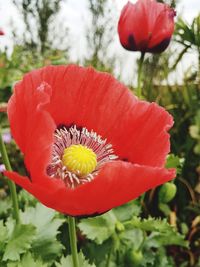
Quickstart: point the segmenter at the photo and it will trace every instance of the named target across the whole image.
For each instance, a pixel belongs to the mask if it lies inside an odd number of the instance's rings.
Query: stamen
[[[64,127],[61,129],[56,129],[54,136],[55,140],[53,146],[52,156],[52,160],[47,169],[47,174],[52,178],[58,178],[62,179],[65,183],[67,187],[74,188],[82,184],[92,181],[98,173],[101,167],[107,162],[114,160],[118,158],[114,153],[113,149],[111,144],[107,143],[107,139],[103,140],[100,135],[93,131],[89,132],[86,128],[82,128],[82,130],[77,129],[76,125],[67,129]]]

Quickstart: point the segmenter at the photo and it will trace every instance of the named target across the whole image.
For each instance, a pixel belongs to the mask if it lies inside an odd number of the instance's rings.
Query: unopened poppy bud
[[[175,11],[166,4],[160,3],[154,0],[139,0],[134,4],[128,2],[123,9],[119,20],[118,27],[119,38],[122,45],[125,49],[132,51],[137,51],[155,53],[161,53],[166,49],[170,42],[171,37],[174,31],[174,16],[176,15]]]
[[[164,203],[168,203],[169,202],[175,197],[177,190],[176,185],[172,183],[168,182],[164,184],[160,189],[159,194],[159,198],[160,202]]]
[[[3,35],[5,35],[4,31],[0,28],[0,36]]]

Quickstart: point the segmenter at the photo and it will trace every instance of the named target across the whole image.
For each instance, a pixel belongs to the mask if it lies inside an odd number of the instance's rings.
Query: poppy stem
[[[73,267],[79,267],[79,262],[78,258],[77,245],[76,230],[75,223],[75,218],[70,216],[68,216],[68,226],[69,230],[70,242],[71,251],[73,262]]]
[[[17,195],[15,183],[8,179],[7,178],[7,182],[10,190],[12,200],[13,208],[13,216],[17,224],[20,222],[19,209]],[[2,158],[3,163],[5,166],[6,170],[11,171],[13,171],[12,170],[8,156],[4,142],[0,131],[0,150]]]
[[[142,76],[143,76],[142,73],[142,68],[144,60],[145,54],[145,52],[141,52],[141,56],[139,60],[138,68],[138,72],[137,87],[137,91],[136,91],[138,98],[141,98],[142,96],[142,86],[141,88]]]

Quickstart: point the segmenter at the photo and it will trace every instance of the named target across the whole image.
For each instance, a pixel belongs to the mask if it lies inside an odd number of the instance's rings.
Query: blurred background
[[[147,261],[138,266],[149,266],[166,267],[177,266],[182,267],[191,266],[200,267],[200,261],[200,4],[199,0],[179,0],[169,1],[162,1],[174,7],[176,11],[176,29],[169,47],[164,53],[157,55],[148,54],[145,59],[144,66],[143,97],[149,101],[154,101],[166,108],[173,115],[175,123],[171,132],[171,153],[166,166],[177,168],[177,177],[175,181],[177,192],[172,198],[164,198],[160,192],[162,187],[151,191],[146,194],[135,204],[134,214],[146,218],[150,216],[165,218],[180,234],[184,235],[190,246],[182,248],[179,241],[173,241],[173,235],[164,239],[160,239],[157,248],[161,249],[159,260],[154,254],[154,262],[151,258],[151,253],[155,253],[155,247],[150,246],[149,261],[152,260],[151,264]],[[1,16],[0,27],[4,33],[0,38],[0,110],[4,108],[12,92],[12,87],[15,82],[20,79],[24,73],[36,68],[51,64],[55,65],[72,63],[76,63],[85,66],[91,65],[101,71],[108,71],[134,91],[136,84],[139,53],[124,50],[119,43],[117,32],[117,25],[121,10],[127,1],[123,0],[81,0],[77,1],[71,0],[0,0],[0,12]],[[10,135],[8,122],[5,113],[0,113],[0,125],[3,130],[3,136],[7,146],[13,168],[23,173],[24,169],[21,156],[15,157],[20,154]],[[5,204],[9,193],[5,184],[1,179],[1,201],[4,201],[4,210],[0,209],[0,216],[5,219],[9,212],[9,205]],[[88,258],[93,259],[97,245],[92,244],[80,235],[80,248],[83,244],[89,250],[85,252]],[[105,251],[108,245],[105,240],[102,247]],[[95,259],[96,266],[107,266],[102,265]],[[111,266],[125,266],[119,264]],[[168,245],[167,249],[162,248]],[[161,258],[165,259],[164,264]],[[145,226],[142,231],[146,231]],[[126,212],[130,212],[129,208]]]
[[[96,66],[101,63],[101,67],[111,68],[114,72],[116,76],[121,78],[127,85],[136,82],[136,69],[137,71],[136,61],[139,53],[131,53],[123,49],[118,40],[117,29],[117,25],[121,10],[127,1],[122,0],[91,1],[87,0],[75,1],[71,0],[45,1],[0,0],[1,21],[0,26],[5,32],[5,37],[0,39],[0,48],[5,51],[10,55],[16,46],[25,46],[33,50],[42,51],[43,54],[50,50],[59,51],[65,54],[63,58],[63,63],[74,62],[78,62],[83,65],[92,63]],[[196,71],[198,63],[198,58],[195,50],[186,52],[177,65],[175,74],[171,71],[169,75],[170,78],[168,82],[173,83],[181,83],[184,77],[185,72]],[[197,16],[200,11],[198,0],[180,0],[176,2],[176,10],[177,14],[176,21],[180,16],[186,23],[192,23],[192,20]],[[177,58],[175,57],[176,51],[182,48],[175,41],[168,50],[168,55],[171,55],[169,61],[172,65]],[[96,64],[95,60],[102,61]],[[171,1],[164,1],[170,4]]]

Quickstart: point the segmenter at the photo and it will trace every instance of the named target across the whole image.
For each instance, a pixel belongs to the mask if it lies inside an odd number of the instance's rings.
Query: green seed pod
[[[139,267],[143,260],[143,254],[141,250],[137,251],[138,250],[129,250],[127,254],[127,255],[126,259],[128,264],[131,266],[137,267],[137,266]]]
[[[175,196],[177,191],[176,185],[172,183],[168,182],[166,183],[160,188],[159,195],[159,201],[163,203],[167,203],[171,201]]]

